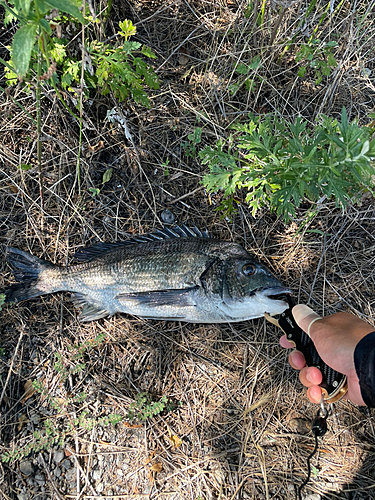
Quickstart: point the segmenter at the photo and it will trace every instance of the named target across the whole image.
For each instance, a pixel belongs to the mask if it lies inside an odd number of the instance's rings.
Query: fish
[[[79,317],[81,322],[97,320],[120,312],[141,318],[157,320],[171,320],[192,323],[227,323],[243,321],[260,317],[267,313],[272,316],[281,313],[289,307],[285,297],[291,293],[271,272],[240,244],[211,238],[207,231],[201,231],[195,226],[191,228],[183,224],[169,228],[158,229],[151,233],[132,237],[123,241],[98,243],[79,249],[74,256],[77,262],[67,266],[60,266],[39,258],[17,248],[8,247],[6,256],[17,282],[5,289],[5,302],[17,302],[57,292],[71,292],[75,306],[83,308]]]

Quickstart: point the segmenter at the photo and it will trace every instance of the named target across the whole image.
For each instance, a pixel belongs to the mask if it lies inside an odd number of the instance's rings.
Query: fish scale
[[[7,258],[12,267],[17,282],[5,290],[6,302],[24,300],[52,293],[66,291],[72,292],[75,305],[83,308],[80,317],[81,321],[89,321],[119,313],[126,313],[144,318],[204,323],[216,323],[242,321],[262,316],[266,312],[272,315],[282,313],[288,306],[284,299],[291,291],[283,286],[265,266],[239,244],[209,238],[207,232],[185,226],[176,226],[172,228],[158,230],[154,233],[138,236],[122,242],[100,243],[79,250],[75,256],[79,263],[64,267],[58,266],[18,249],[8,248]]]

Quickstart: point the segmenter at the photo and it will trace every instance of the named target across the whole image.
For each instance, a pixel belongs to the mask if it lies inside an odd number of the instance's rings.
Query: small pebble
[[[18,499],[19,500],[29,500],[29,495],[26,493],[21,493],[17,495]]]
[[[55,477],[60,477],[61,475],[61,469],[60,467],[56,467],[54,470],[54,473]]]
[[[20,471],[27,476],[32,474],[34,472],[34,468],[31,462],[32,461],[25,461],[20,463]]]
[[[40,416],[36,413],[35,413],[30,416],[30,420],[35,424],[33,425],[38,425],[40,421]]]
[[[67,481],[71,481],[73,478],[75,474],[75,469],[73,468],[69,470],[68,470],[65,475],[65,477]]]
[[[69,459],[65,459],[62,463],[61,465],[67,470],[71,469],[72,465],[70,460]]]
[[[100,479],[101,475],[101,473],[99,469],[94,469],[92,472],[92,479],[96,481]]]
[[[161,214],[161,218],[164,223],[171,224],[175,221],[175,216],[169,209],[165,209]]]
[[[40,486],[44,486],[42,485],[46,483],[46,480],[45,475],[40,472],[37,473],[39,474],[35,474],[35,480],[39,485]]]
[[[55,463],[59,464],[63,459],[64,459],[65,455],[63,450],[59,450],[54,453],[54,459]]]
[[[102,483],[100,483],[96,488],[97,493],[102,493],[104,489],[104,484]]]

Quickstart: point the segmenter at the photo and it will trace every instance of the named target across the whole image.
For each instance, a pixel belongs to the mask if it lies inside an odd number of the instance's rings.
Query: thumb
[[[293,307],[292,312],[294,318],[299,327],[311,337],[310,329],[314,322],[323,318],[309,307],[303,304],[299,304]]]

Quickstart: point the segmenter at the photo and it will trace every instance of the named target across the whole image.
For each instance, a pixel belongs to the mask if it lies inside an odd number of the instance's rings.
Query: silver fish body
[[[76,256],[80,263],[65,267],[60,267],[37,258],[26,252],[11,248],[7,249],[7,258],[14,270],[15,277],[19,282],[9,287],[5,292],[7,302],[17,301],[61,291],[70,291],[77,306],[83,306],[80,321],[90,321],[120,312],[151,319],[174,320],[196,323],[212,323],[235,322],[260,317],[266,312],[272,315],[282,313],[289,305],[280,296],[291,293],[269,271],[241,246],[237,244],[209,238],[207,233],[181,226],[138,237],[122,242],[97,244],[79,251]]]

